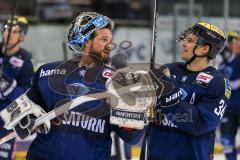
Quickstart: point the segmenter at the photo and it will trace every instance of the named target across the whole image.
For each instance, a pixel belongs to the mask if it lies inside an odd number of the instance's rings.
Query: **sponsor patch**
[[[193,84],[196,84],[202,87],[206,88],[210,82],[213,78],[214,77],[210,75],[203,72],[200,72],[197,76],[195,82],[194,80]]]
[[[209,83],[213,78],[214,77],[210,75],[202,72],[200,72],[197,77],[196,79],[197,81],[201,81],[205,83]]]
[[[113,75],[112,71],[109,69],[104,69],[102,73],[102,77],[109,78]]]
[[[14,56],[15,57],[11,57],[9,61],[10,63],[11,64],[15,66],[20,68],[21,67],[23,66],[24,61],[21,59]]]
[[[229,80],[225,78],[224,77],[225,87],[225,96],[229,99],[231,95],[231,84]]]
[[[45,70],[41,69],[40,74],[39,78],[40,77],[44,77],[52,75],[65,75],[67,71],[65,70],[67,69],[59,69]]]

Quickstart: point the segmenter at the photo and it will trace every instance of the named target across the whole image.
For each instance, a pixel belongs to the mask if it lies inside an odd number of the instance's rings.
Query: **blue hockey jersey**
[[[142,135],[142,132],[127,132],[116,126],[109,125],[109,115],[110,109],[105,99],[98,100],[87,102],[67,112],[51,121],[51,131],[47,134],[38,134],[35,140],[31,144],[28,151],[27,159],[32,160],[75,160],[79,159],[84,160],[103,160],[110,159],[111,153],[111,141],[110,132],[112,127],[119,136],[129,143],[136,143]],[[50,63],[40,67],[36,73],[33,83],[33,87],[29,90],[27,94],[30,99],[42,107],[48,112],[69,100],[88,94],[102,92],[106,91],[105,81],[112,75],[112,70],[107,66],[88,68],[79,65],[79,61],[70,60],[65,63],[61,62]]]
[[[182,95],[182,101],[177,106],[164,110],[162,114],[162,120],[159,125],[153,123],[149,125],[150,129],[149,160],[208,160],[212,159],[215,139],[215,129],[220,123],[220,121],[228,104],[229,99],[231,92],[231,86],[229,80],[225,78],[222,74],[213,67],[209,67],[199,72],[194,72],[187,70],[185,63],[174,63],[166,65],[169,67],[172,76],[177,82],[177,84],[181,91]],[[143,160],[143,153],[141,157]]]
[[[3,66],[3,72],[4,72],[10,77],[16,80],[17,82],[17,87],[5,98],[4,99],[0,99],[0,104],[1,110],[5,108],[7,106],[14,100],[23,93],[29,88],[30,88],[31,80],[34,74],[33,67],[31,60],[31,54],[25,50],[21,48],[16,54],[9,56],[5,56],[7,55],[0,54],[0,65]],[[2,45],[3,44],[0,44],[0,49]],[[1,54],[1,50],[0,52]]]
[[[30,88],[31,80],[34,74],[33,67],[31,60],[31,55],[26,50],[22,49],[20,49],[16,54],[9,56],[3,55],[0,49],[0,66],[2,66],[3,70],[4,73],[11,78],[16,80],[17,82],[17,86],[10,92],[8,96],[0,98],[0,110],[2,110],[6,108],[10,103],[22,94],[29,88]],[[12,159],[12,154],[14,146],[14,139],[10,142],[4,143],[0,150],[0,159]],[[6,136],[9,132],[10,131],[3,128],[4,123],[1,119],[0,122],[0,127],[1,125],[0,133],[0,137]],[[0,44],[0,48],[2,48],[2,44]]]
[[[240,94],[240,73],[238,69],[240,66],[240,57],[233,54],[229,57],[229,58],[221,63],[219,67],[219,70],[225,74],[231,82],[232,86],[232,92],[231,97],[228,105],[232,107],[229,109],[233,109],[233,111],[237,111],[237,110],[240,106],[239,96]]]

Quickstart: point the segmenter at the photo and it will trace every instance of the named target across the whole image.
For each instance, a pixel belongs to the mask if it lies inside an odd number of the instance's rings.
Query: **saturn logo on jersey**
[[[80,127],[85,130],[89,130],[90,131],[100,133],[104,133],[105,127],[105,120],[88,116],[88,115],[82,113],[80,112],[70,111],[65,113],[64,113],[62,121],[63,126],[64,125],[70,125],[76,127]]]

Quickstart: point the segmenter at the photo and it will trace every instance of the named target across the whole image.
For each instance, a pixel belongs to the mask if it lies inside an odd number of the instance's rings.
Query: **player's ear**
[[[22,31],[20,34],[20,41],[24,41],[25,35]]]
[[[91,46],[92,40],[89,40],[85,43],[84,48],[89,48],[90,44]]]
[[[210,45],[206,44],[202,45],[202,53],[205,55],[207,55],[210,49]]]

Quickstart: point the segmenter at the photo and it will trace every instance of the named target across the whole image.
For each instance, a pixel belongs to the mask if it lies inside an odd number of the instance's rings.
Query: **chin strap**
[[[195,60],[195,58],[199,57],[202,58],[206,57],[209,55],[199,56],[195,53],[195,51],[197,47],[197,46],[196,44],[193,50],[193,56],[190,58],[191,59],[186,62],[187,65],[191,63]]]
[[[22,40],[18,40],[16,43],[9,47],[8,48],[8,44],[7,43],[3,41],[3,45],[2,48],[4,45],[4,51],[2,53],[6,55],[7,51],[12,49],[17,46],[21,41],[22,43]]]
[[[193,50],[193,55],[190,60],[189,59],[186,63],[187,65],[191,63],[195,60],[196,57],[198,57],[195,52],[195,51],[197,47],[197,46],[196,44]]]

